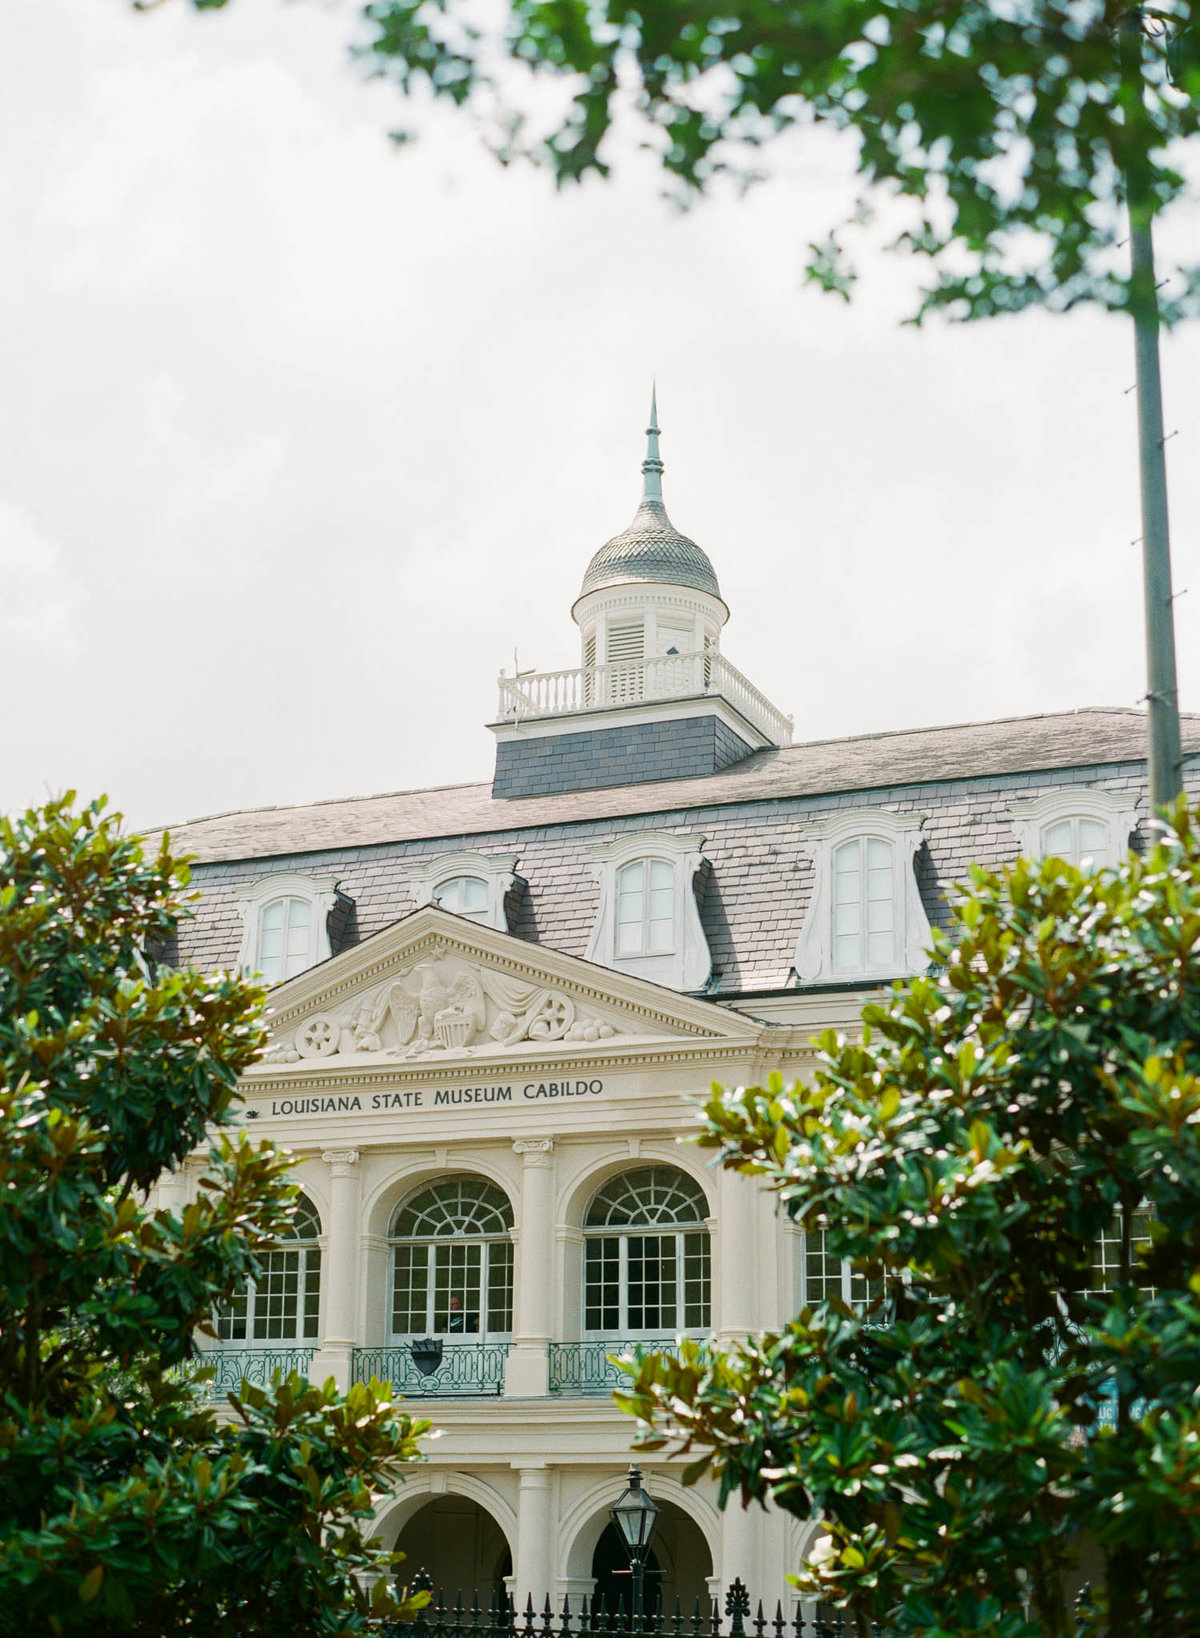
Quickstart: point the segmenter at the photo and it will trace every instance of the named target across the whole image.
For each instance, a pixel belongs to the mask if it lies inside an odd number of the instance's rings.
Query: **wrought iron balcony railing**
[[[207,1387],[210,1398],[222,1398],[239,1387],[243,1379],[262,1387],[270,1387],[274,1372],[307,1374],[316,1352],[315,1346],[309,1347],[284,1344],[273,1346],[245,1347],[215,1347],[203,1349],[197,1361],[205,1367],[215,1369],[216,1375]]]
[[[508,1343],[488,1343],[472,1344],[446,1342],[438,1368],[427,1376],[418,1369],[408,1346],[396,1345],[387,1347],[354,1349],[352,1357],[352,1376],[355,1381],[366,1382],[374,1377],[391,1382],[394,1392],[408,1396],[421,1395],[434,1397],[498,1395],[502,1393],[505,1362],[509,1349]]]
[[[626,1384],[628,1379],[612,1362],[611,1356],[632,1357],[640,1350],[646,1352],[674,1348],[675,1336],[666,1336],[659,1338],[640,1338],[636,1340],[607,1340],[549,1344],[549,1387],[552,1394],[606,1394]]]

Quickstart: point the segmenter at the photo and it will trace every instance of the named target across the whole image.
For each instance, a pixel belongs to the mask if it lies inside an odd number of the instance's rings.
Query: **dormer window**
[[[600,890],[596,919],[587,946],[587,959],[685,991],[701,990],[711,974],[711,960],[696,901],[694,882],[702,863],[703,838],[672,832],[631,833],[591,850]]]
[[[812,894],[794,958],[797,975],[806,984],[872,980],[885,981],[912,975],[926,968],[930,929],[913,870],[924,817],[879,809],[848,812],[808,828],[804,836],[815,864]]]
[[[334,881],[289,874],[270,877],[256,884],[237,905],[243,922],[242,943],[238,958],[238,970],[246,977],[256,976],[267,984],[283,983],[332,955],[328,921],[338,897]]]
[[[487,880],[474,876],[455,876],[437,886],[433,893],[432,902],[442,908],[471,920],[486,921],[488,913],[490,897]]]
[[[621,867],[617,874],[616,955],[627,957],[667,955],[673,953],[675,938],[675,871],[671,862],[658,858],[643,858]]]
[[[517,855],[485,855],[473,852],[461,851],[439,855],[429,860],[405,862],[405,871],[417,909],[430,903],[468,920],[508,932],[506,901],[517,880],[515,873]]]
[[[1027,802],[1013,803],[1010,812],[1021,855],[1034,858],[1057,857],[1079,868],[1108,868],[1116,866],[1128,850],[1130,836],[1137,826],[1138,816],[1129,798],[1088,787],[1067,787]]]

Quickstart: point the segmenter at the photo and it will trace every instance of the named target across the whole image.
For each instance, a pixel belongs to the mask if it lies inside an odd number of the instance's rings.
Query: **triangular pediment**
[[[282,1066],[381,1068],[403,1063],[492,1060],[539,1051],[582,1055],[666,1042],[754,1044],[763,1026],[723,1008],[471,922],[429,905],[343,953],[279,986],[271,995],[268,1019],[270,1039],[266,1055],[251,1073],[268,1074]]]

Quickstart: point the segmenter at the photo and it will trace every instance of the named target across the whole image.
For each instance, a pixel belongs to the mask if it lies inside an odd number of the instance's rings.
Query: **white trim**
[[[697,992],[707,983],[712,971],[711,956],[695,899],[694,878],[703,863],[703,837],[676,832],[646,831],[625,834],[613,841],[588,849],[600,890],[597,912],[586,950],[587,960],[686,992]],[[639,859],[659,859],[673,866],[675,933],[672,952],[664,955],[616,956],[616,880],[620,868]]]
[[[795,950],[794,965],[801,983],[809,984],[871,979],[888,980],[912,976],[928,966],[927,948],[931,938],[931,930],[917,887],[914,864],[925,816],[917,813],[895,813],[882,808],[851,810],[805,828],[804,840],[814,860],[814,884],[808,908]],[[890,843],[895,849],[895,868],[899,881],[894,903],[896,960],[889,963],[852,972],[834,970],[832,929],[833,855],[843,842],[864,837],[877,837]]]
[[[1132,798],[1127,795],[1119,796],[1094,787],[1064,786],[1031,800],[1010,803],[1009,813],[1021,855],[1035,859],[1042,857],[1041,833],[1048,825],[1070,818],[1087,818],[1105,825],[1108,833],[1106,857],[1093,861],[1098,868],[1115,867],[1128,851],[1130,836],[1137,828],[1139,816]]]
[[[237,902],[237,909],[243,923],[242,937],[237,959],[237,970],[244,977],[252,976],[257,970],[259,929],[261,912],[273,900],[292,897],[301,899],[309,904],[311,913],[309,950],[305,970],[329,958],[332,954],[327,920],[337,901],[336,877],[314,878],[292,873],[279,873],[263,879],[247,889]]]
[[[595,708],[559,716],[490,723],[488,727],[500,743],[536,738],[589,733],[602,729],[628,726],[650,718],[655,721],[679,721],[712,715],[753,749],[774,748],[777,743],[754,726],[720,695],[698,694],[681,700],[665,701],[646,700],[633,705],[609,709]]]
[[[488,855],[473,851],[465,850],[438,855],[426,861],[404,861],[405,876],[413,894],[416,909],[433,904],[436,890],[455,878],[467,876],[482,879],[489,889],[487,911],[479,917],[471,916],[460,918],[480,925],[489,926],[503,932],[508,932],[505,901],[516,880],[515,871],[518,856],[514,854]]]

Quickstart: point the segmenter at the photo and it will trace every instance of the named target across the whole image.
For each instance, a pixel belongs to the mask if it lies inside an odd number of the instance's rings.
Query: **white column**
[[[523,1157],[523,1166],[515,1291],[514,1338],[506,1363],[505,1394],[518,1397],[545,1396],[548,1392],[548,1345],[552,1337],[554,1261],[554,1182],[553,1139],[515,1140],[512,1150]]]
[[[716,1230],[720,1285],[715,1330],[723,1341],[755,1333],[759,1328],[759,1256],[758,1233],[759,1195],[754,1180],[724,1169],[720,1174],[719,1209]],[[756,1598],[762,1585],[761,1542],[765,1517],[757,1503],[744,1510],[734,1494],[722,1514],[720,1576],[724,1591],[738,1576]]]
[[[326,1151],[321,1157],[330,1169],[330,1207],[326,1235],[326,1248],[322,1263],[322,1304],[324,1317],[321,1346],[312,1368],[312,1376],[319,1382],[332,1374],[342,1392],[349,1387],[352,1351],[356,1341],[357,1302],[359,1287],[359,1196],[358,1151],[350,1150]]]
[[[757,1215],[760,1202],[754,1180],[724,1169],[720,1174],[719,1211],[716,1227],[716,1258],[720,1278],[715,1330],[722,1340],[753,1333],[759,1328]]]
[[[515,1463],[519,1481],[517,1538],[513,1583],[514,1599],[519,1613],[532,1594],[535,1610],[540,1611],[551,1588],[554,1570],[553,1551],[556,1535],[553,1516],[552,1473],[545,1463],[523,1465]]]

